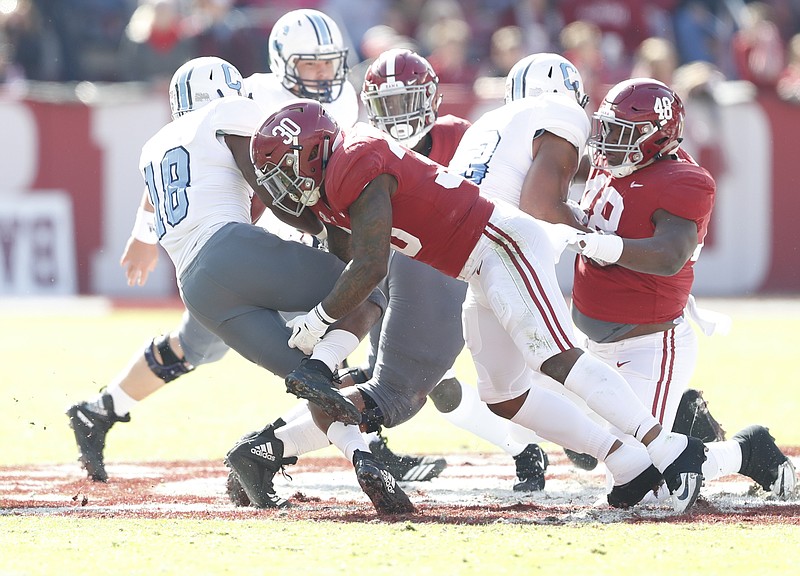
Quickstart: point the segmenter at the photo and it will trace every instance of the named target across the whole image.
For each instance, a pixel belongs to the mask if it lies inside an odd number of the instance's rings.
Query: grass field
[[[126,574],[241,573],[302,570],[315,575],[354,570],[372,575],[411,570],[415,574],[527,573],[616,574],[659,563],[654,574],[695,573],[712,574],[793,573],[800,558],[798,525],[751,526],[744,517],[741,524],[583,524],[572,527],[499,524],[476,526],[372,522],[362,524],[212,520],[136,520],[18,517],[8,513],[0,515],[0,574],[122,573]],[[74,462],[75,446],[63,412],[70,403],[84,399],[109,382],[154,333],[177,326],[180,309],[130,309],[108,312],[101,306],[67,301],[39,311],[13,301],[0,306],[0,382],[2,466]],[[262,426],[293,404],[280,381],[231,353],[220,362],[183,377],[134,409],[132,424],[115,428],[106,453],[107,462],[135,462],[219,459],[243,432]],[[694,386],[703,390],[711,408],[730,434],[750,423],[767,424],[781,446],[799,446],[800,374],[794,346],[800,313],[800,299],[751,302],[701,299],[700,304],[731,315],[735,321],[730,336],[700,337],[701,355]],[[395,450],[443,454],[498,451],[494,447],[445,423],[428,405],[413,422],[389,433]],[[456,368],[465,381],[475,381],[469,356],[462,354]],[[336,454],[331,447],[318,454]]]

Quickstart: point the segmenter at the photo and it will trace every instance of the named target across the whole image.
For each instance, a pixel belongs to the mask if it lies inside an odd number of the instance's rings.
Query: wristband
[[[327,229],[328,228],[324,225],[323,224],[322,231],[314,235],[320,242],[324,242],[327,238],[328,234]]]
[[[153,245],[157,243],[158,239],[155,230],[155,213],[146,210],[140,206],[137,212],[135,222],[131,234],[133,238],[141,242]]]
[[[312,311],[317,318],[323,323],[327,326],[329,326],[334,323],[336,319],[328,315],[323,308],[321,302],[314,307]]]

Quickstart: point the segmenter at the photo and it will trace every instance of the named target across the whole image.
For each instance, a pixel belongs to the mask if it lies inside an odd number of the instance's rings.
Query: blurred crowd
[[[745,80],[761,91],[775,91],[782,99],[800,103],[800,0],[418,0],[0,0],[0,84],[32,81],[75,82],[165,82],[184,61],[199,55],[216,55],[233,62],[244,75],[269,70],[266,40],[274,22],[287,10],[316,7],[338,22],[350,47],[350,65],[355,75],[374,57],[387,48],[400,46],[412,48],[429,59],[443,84],[462,85],[492,97],[513,63],[530,52],[549,51],[561,53],[577,65],[596,104],[608,86],[633,75],[658,78],[685,95],[709,88],[721,80]]]

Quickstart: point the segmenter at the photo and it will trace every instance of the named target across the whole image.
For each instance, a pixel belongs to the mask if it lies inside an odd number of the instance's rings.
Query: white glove
[[[588,258],[591,258],[603,264],[612,264],[618,261],[622,254],[623,250],[623,238],[610,234],[602,234],[595,232],[591,233],[579,232],[574,240],[568,244],[568,248]]]
[[[300,315],[288,321],[285,325],[292,330],[292,335],[288,341],[289,348],[296,348],[308,355],[312,353],[315,346],[322,338],[331,324],[335,323],[335,319],[326,314],[320,303],[305,315]]]

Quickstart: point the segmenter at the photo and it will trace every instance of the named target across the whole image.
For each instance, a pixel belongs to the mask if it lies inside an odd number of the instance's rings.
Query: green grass
[[[121,520],[0,516],[0,574],[57,574],[84,571],[88,574],[231,574],[304,571],[310,574],[357,573],[470,574],[474,573],[625,574],[657,564],[654,574],[714,574],[793,573],[798,559],[799,527],[683,524],[540,526],[501,524],[474,526],[369,523],[357,525],[260,521]],[[0,411],[1,465],[74,462],[75,448],[63,411],[70,404],[91,395],[115,376],[154,333],[172,329],[180,319],[180,310],[128,310],[111,314],[42,316],[0,313]],[[220,458],[242,433],[272,420],[295,403],[279,380],[231,353],[220,362],[202,368],[174,382],[134,409],[132,424],[116,426],[109,440],[107,462]],[[701,352],[695,385],[703,389],[713,411],[730,434],[750,423],[768,424],[781,445],[800,445],[800,429],[795,420],[800,408],[800,373],[794,348],[800,305],[794,302],[763,313],[731,305],[735,331],[726,337],[700,338]],[[494,447],[449,425],[428,404],[414,421],[389,433],[396,449],[432,453],[498,450]],[[474,382],[474,372],[467,354],[461,354],[456,369],[461,378]],[[726,312],[724,300],[715,308]],[[331,447],[321,454],[336,454]]]

